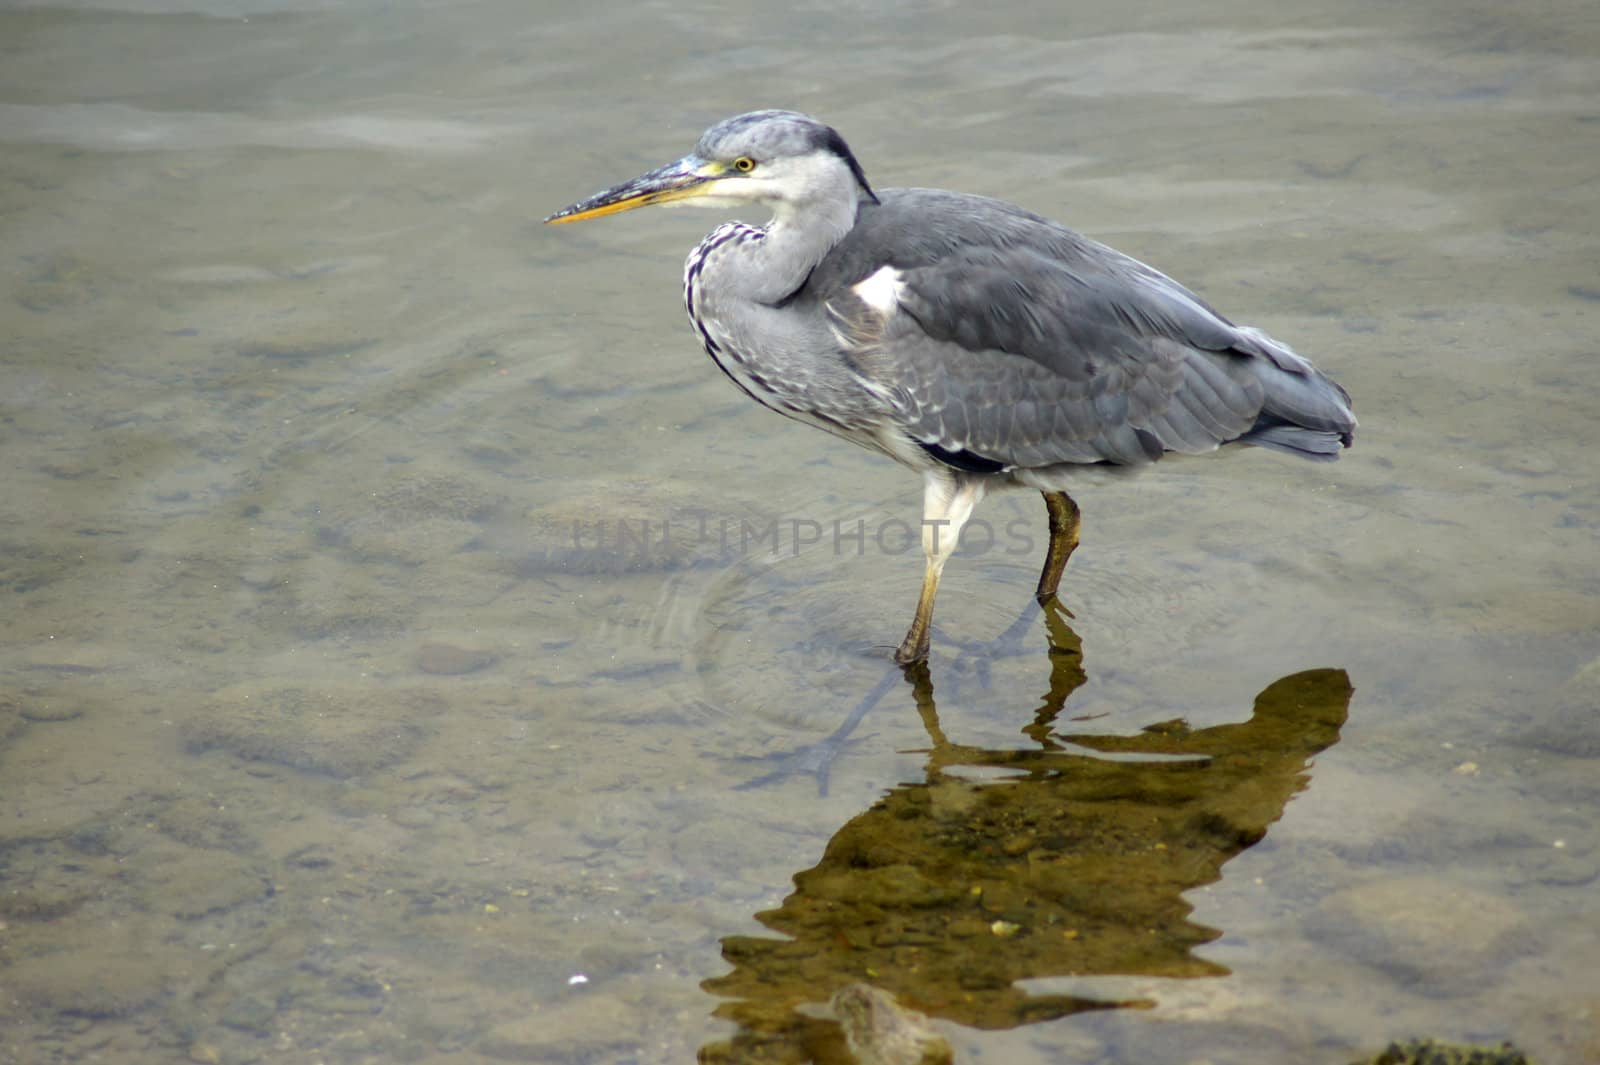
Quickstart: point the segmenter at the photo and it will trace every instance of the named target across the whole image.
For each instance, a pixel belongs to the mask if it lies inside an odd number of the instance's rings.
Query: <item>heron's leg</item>
[[[957,546],[960,532],[984,493],[984,482],[977,479],[959,479],[942,471],[926,474],[922,539],[926,562],[923,586],[912,624],[894,657],[898,663],[905,665],[926,660],[929,649],[932,612],[942,570]]]
[[[1036,598],[1042,603],[1054,597],[1068,560],[1079,543],[1080,510],[1076,504],[1066,492],[1042,492],[1048,510],[1050,539],[1046,559],[1037,585]]]

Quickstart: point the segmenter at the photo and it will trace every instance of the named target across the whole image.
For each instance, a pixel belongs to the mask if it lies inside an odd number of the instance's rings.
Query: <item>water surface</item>
[[[1195,12],[1004,4],[462,4],[106,2],[0,12],[0,546],[0,1047],[14,1061],[491,1061],[837,1060],[843,1044],[821,1005],[837,984],[875,980],[936,1019],[962,1061],[1343,1062],[1410,1035],[1516,1043],[1550,1063],[1597,1055],[1600,592],[1595,339],[1600,316],[1600,31],[1585,5],[1214,5]],[[946,186],[1013,199],[1149,261],[1312,357],[1353,393],[1363,429],[1336,466],[1244,450],[1083,489],[1084,541],[1063,583],[1070,628],[1035,619],[1004,652],[988,646],[1028,600],[1044,540],[1043,505],[1022,493],[985,502],[995,545],[974,544],[947,569],[929,683],[890,685],[818,784],[807,771],[743,789],[830,733],[881,680],[914,601],[921,561],[893,535],[921,506],[915,477],[747,403],[700,354],[680,310],[681,257],[719,218],[708,212],[647,212],[554,231],[537,223],[554,208],[683,153],[714,119],[759,106],[795,106],[837,125],[877,184]],[[1156,875],[1170,952],[1017,983],[1012,998],[1143,1007],[1021,1010],[999,1025],[916,982],[916,942],[856,944],[771,1024],[741,983],[849,842],[902,801],[952,817],[981,808],[998,842],[986,895],[928,894],[1029,958],[1046,935],[1081,944]],[[1239,828],[1200,865],[1111,861],[1071,927],[1046,922],[1009,864],[1083,859],[1062,830],[1019,825],[1007,802],[1040,758],[1070,781],[1078,759],[1256,722],[1259,696],[1334,670],[1355,692],[1262,769],[1200,799],[1197,831]],[[1187,769],[1162,765],[1105,778],[1143,802]],[[1124,851],[1176,845],[1113,821]],[[906,896],[911,857],[874,876]]]

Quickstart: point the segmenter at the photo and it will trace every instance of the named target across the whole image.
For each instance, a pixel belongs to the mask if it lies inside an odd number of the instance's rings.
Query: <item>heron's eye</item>
[[[734,160],[733,167],[741,173],[750,173],[756,166],[756,162],[752,158],[745,156],[741,156]]]

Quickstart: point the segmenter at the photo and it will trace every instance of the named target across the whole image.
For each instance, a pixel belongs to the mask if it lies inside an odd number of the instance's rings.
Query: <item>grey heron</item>
[[[756,403],[893,458],[923,475],[925,576],[912,623],[894,658],[904,665],[925,659],[939,578],[972,511],[986,493],[1004,485],[1040,490],[1047,506],[1050,538],[1035,597],[1048,603],[1079,540],[1079,509],[1067,490],[1086,465],[1142,467],[1170,452],[1194,454],[1241,442],[1326,461],[1351,444],[1356,423],[1346,391],[1285,345],[1258,329],[1234,324],[1188,289],[1154,269],[1044,217],[997,199],[930,189],[873,189],[854,153],[834,129],[801,113],[765,109],[725,119],[704,132],[690,155],[569,206],[545,220],[562,224],[656,204],[734,208],[753,203],[772,212],[764,227],[735,221],[718,226],[689,254],[684,271],[685,300],[692,325],[713,362]]]

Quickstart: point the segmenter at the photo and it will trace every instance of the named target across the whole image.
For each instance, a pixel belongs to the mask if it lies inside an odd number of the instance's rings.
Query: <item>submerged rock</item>
[[[948,1042],[925,1015],[901,1006],[889,992],[862,983],[854,983],[838,990],[829,1003],[845,1034],[847,1042],[859,1065],[951,1065],[953,1053]]]
[[[1413,875],[1360,884],[1338,891],[1323,901],[1312,916],[1309,929],[1313,936],[1360,962],[1383,971],[1402,984],[1428,995],[1447,997],[1467,993],[1492,983],[1503,973],[1507,963],[1529,947],[1526,922],[1520,910],[1502,898],[1432,877]]]
[[[425,673],[443,676],[464,675],[485,669],[497,662],[497,655],[486,649],[467,647],[440,641],[431,641],[420,646],[415,655],[415,661],[419,670]]]
[[[156,1003],[167,991],[163,966],[153,962],[153,944],[148,934],[96,924],[78,923],[52,934],[46,942],[36,946],[22,945],[20,957],[5,970],[8,996],[38,1010],[95,1019],[127,1017]]]
[[[1377,1056],[1351,1065],[1538,1065],[1534,1061],[1508,1043],[1493,1047],[1440,1043],[1427,1038],[1400,1043],[1392,1043]]]
[[[442,707],[442,701],[430,692],[349,687],[282,686],[258,684],[241,684],[218,694],[201,717],[183,724],[181,732],[192,753],[221,749],[247,760],[267,762],[338,777],[352,777],[382,769],[410,756],[426,732],[421,722]]]

